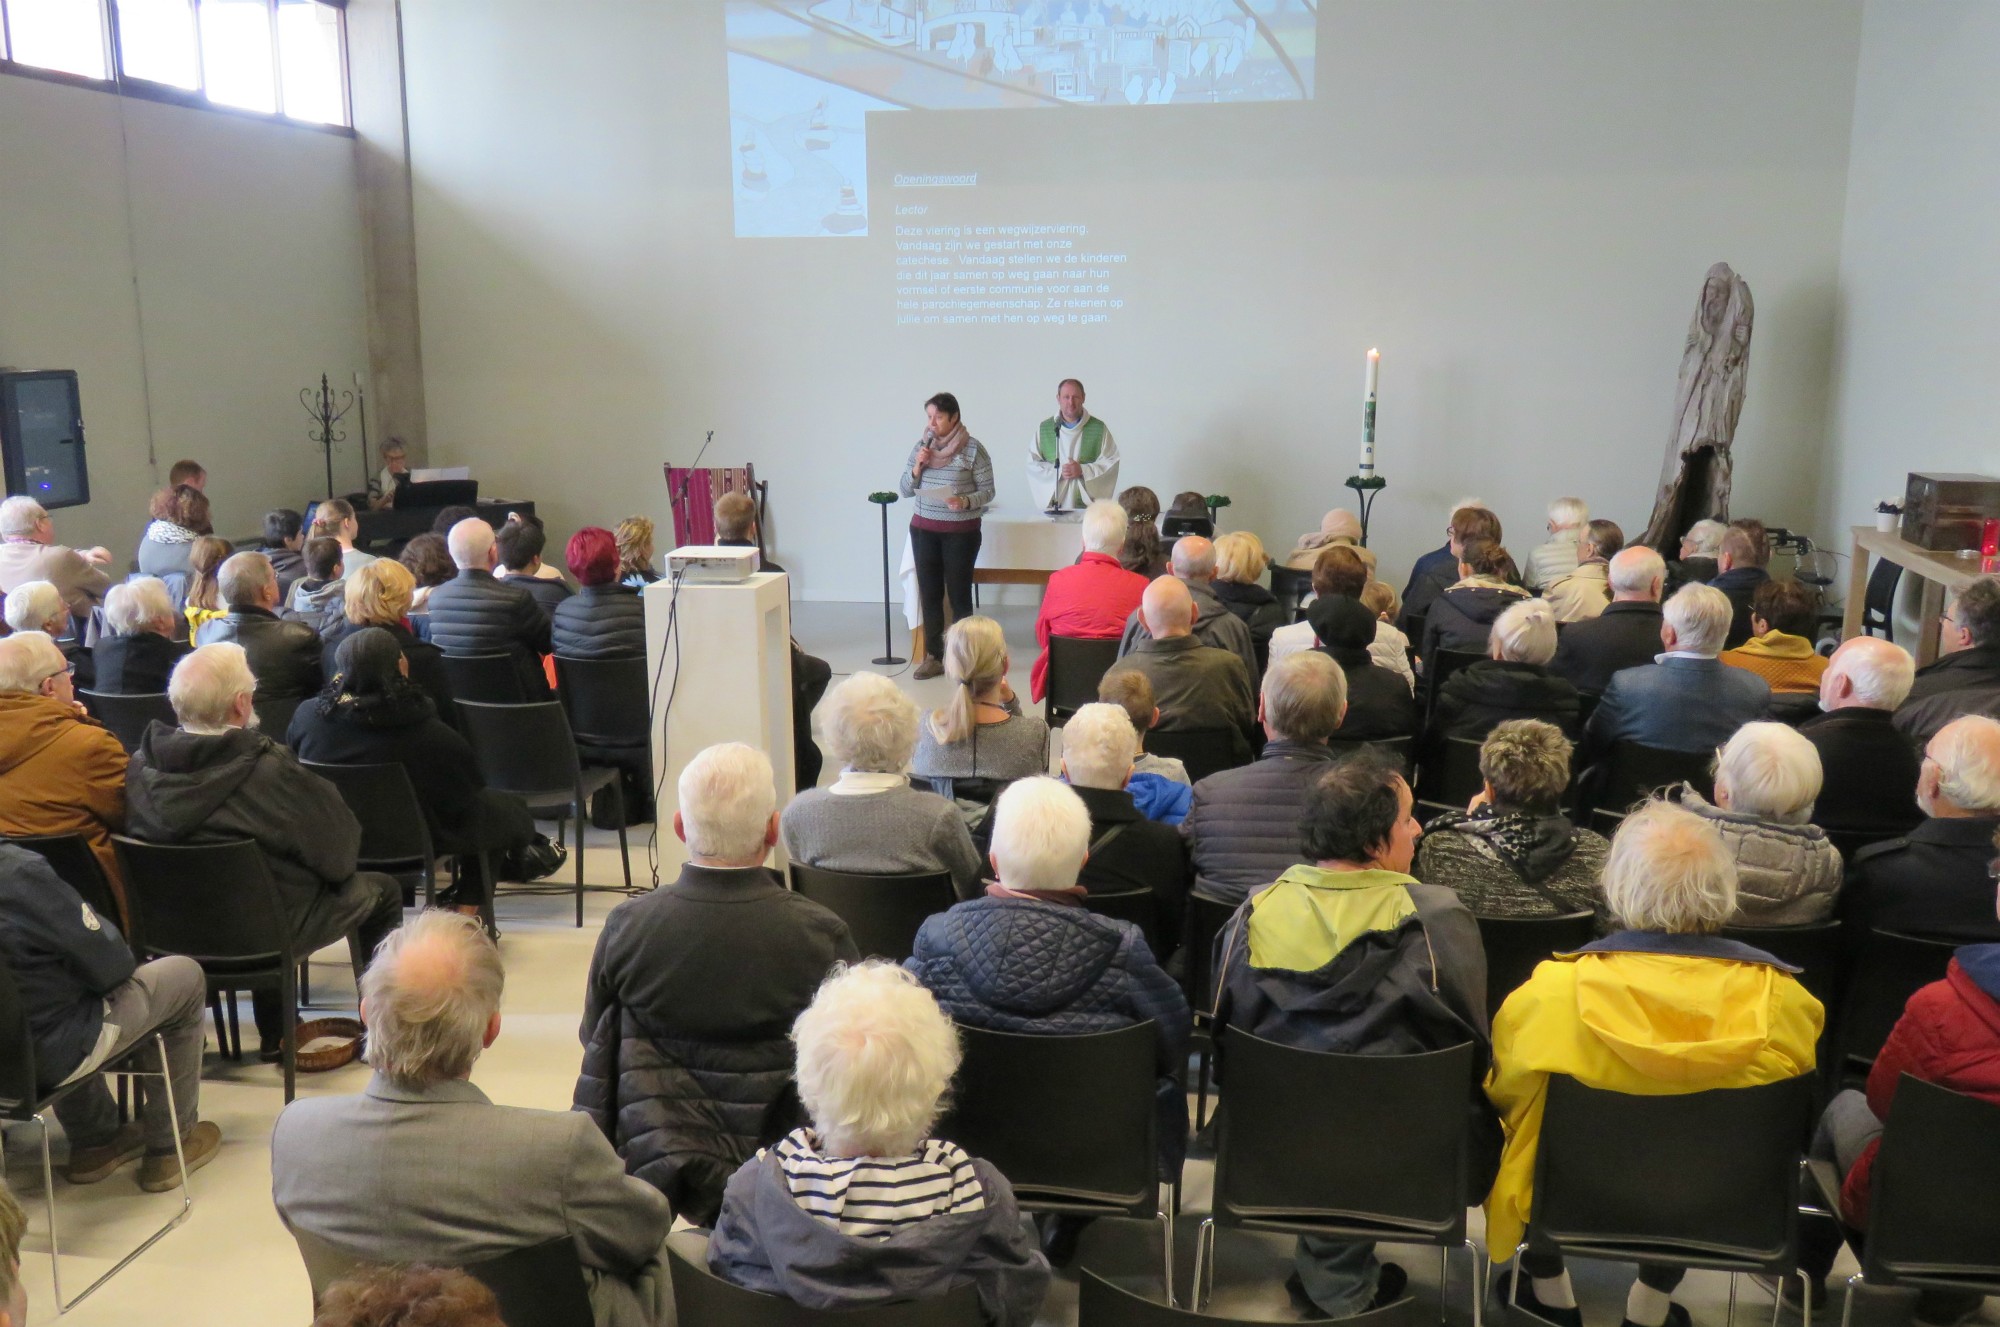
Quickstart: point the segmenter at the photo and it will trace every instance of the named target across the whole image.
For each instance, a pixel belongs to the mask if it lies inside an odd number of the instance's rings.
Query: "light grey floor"
[[[143,1323],[260,1327],[308,1322],[310,1291],[294,1247],[270,1205],[268,1143],[282,1097],[275,1068],[224,1062],[211,1048],[203,1085],[202,1113],[223,1129],[223,1151],[193,1181],[196,1203],[190,1219],[66,1319],[80,1327],[128,1327]],[[502,1036],[480,1061],[473,1080],[499,1103],[567,1109],[580,1059],[578,1031],[583,983],[599,927],[617,895],[590,894],[583,928],[571,926],[567,897],[503,896],[499,906],[508,976]],[[76,1189],[57,1179],[68,1281],[73,1294],[171,1212],[177,1196],[140,1194],[130,1166],[98,1185]],[[1213,1311],[1281,1320],[1292,1318],[1281,1283],[1288,1269],[1289,1243],[1282,1239],[1228,1233],[1223,1238]],[[881,650],[880,606],[801,604],[794,617],[800,642],[843,672],[866,667]],[[32,1322],[53,1322],[47,1235],[33,1130],[7,1129],[6,1175],[32,1216],[21,1269],[32,1298]],[[1078,1262],[1157,1294],[1160,1247],[1155,1229],[1133,1222],[1099,1222],[1084,1237]],[[1629,1268],[1586,1264],[1576,1267],[1580,1295],[1591,1327],[1611,1327],[1620,1320]],[[1212,1166],[1195,1161],[1187,1173],[1176,1258],[1184,1296],[1199,1218],[1208,1205]],[[342,951],[326,950],[313,967],[314,994],[321,1007],[352,1012],[355,996]],[[1695,1272],[1677,1296],[1702,1324],[1721,1324],[1727,1307],[1727,1278]],[[1013,682],[1025,699],[1033,650],[1031,609],[1000,611],[1014,645]],[[1437,1304],[1437,1262],[1434,1250],[1385,1250],[1409,1269],[1416,1295]],[[366,1069],[353,1067],[300,1079],[301,1095],[353,1093],[365,1083]],[[590,834],[586,877],[607,886],[619,878],[612,835]],[[1058,1279],[1041,1322],[1068,1326],[1077,1319],[1074,1270]],[[1905,1321],[1907,1299],[1884,1294],[1856,1306],[1867,1327]],[[1450,1321],[1469,1322],[1465,1256],[1453,1259]],[[1739,1321],[1768,1321],[1769,1300],[1745,1282]],[[936,705],[949,693],[947,681],[907,684],[923,704]],[[646,828],[633,830],[634,878],[645,880]],[[1369,1140],[1301,1139],[1300,1146],[1369,1145]]]

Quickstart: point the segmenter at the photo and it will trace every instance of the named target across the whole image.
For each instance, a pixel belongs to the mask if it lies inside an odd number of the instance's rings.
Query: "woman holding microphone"
[[[941,676],[945,628],[942,605],[948,592],[954,621],[973,615],[972,582],[974,563],[981,544],[981,513],[996,496],[988,451],[963,427],[958,400],[950,393],[940,393],[925,403],[929,426],[913,450],[899,484],[899,492],[917,503],[909,529],[925,631],[925,655],[911,674],[919,680]]]

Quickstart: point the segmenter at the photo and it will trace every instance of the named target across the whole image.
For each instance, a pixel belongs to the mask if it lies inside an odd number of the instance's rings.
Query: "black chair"
[[[1849,1279],[1842,1325],[1850,1321],[1856,1284],[2000,1296],[2000,1205],[1991,1200],[2000,1178],[2000,1107],[1903,1074],[1873,1167],[1868,1233],[1855,1249],[1862,1271]],[[1814,1165],[1814,1173],[1829,1202],[1837,1212],[1842,1178],[1829,1166]]]
[[[432,844],[429,827],[406,769],[398,764],[325,764],[300,760],[300,765],[332,783],[362,827],[357,867],[401,878],[414,877],[421,881],[424,907],[434,904],[437,854]]]
[[[1120,641],[1116,639],[1091,639],[1052,635],[1049,641],[1043,718],[1049,728],[1059,727],[1080,708],[1097,700],[1098,686],[1104,676],[1117,661]]]
[[[645,658],[638,656],[607,659],[586,659],[555,655],[559,699],[564,706],[576,742],[580,747],[605,750],[644,749],[650,745],[650,709]]]
[[[845,921],[862,957],[877,957],[899,962],[910,957],[918,930],[926,918],[949,909],[958,899],[949,872],[896,875],[874,875],[829,871],[794,861],[791,865],[792,887],[797,893],[827,908]]]
[[[1337,733],[1329,740],[1328,745],[1339,759],[1362,750],[1371,750],[1397,765],[1403,772],[1407,782],[1417,773],[1416,744],[1414,736],[1375,739],[1366,741],[1343,741]]]
[[[179,722],[165,693],[122,695],[77,689],[77,696],[88,712],[108,729],[120,742],[128,754],[136,750],[147,728],[155,719],[173,728]]]
[[[592,1327],[593,1317],[586,1279],[572,1238],[566,1235],[535,1245],[522,1247],[487,1260],[463,1265],[460,1269],[489,1288],[498,1301],[503,1321],[530,1327]],[[307,1270],[316,1313],[327,1289],[335,1282],[384,1264],[355,1254],[327,1240],[296,1228],[291,1231]]]
[[[935,1132],[995,1166],[1009,1181],[1021,1210],[1099,1217],[1158,1218],[1163,1224],[1163,1278],[1168,1302],[1173,1303],[1173,1203],[1158,1202],[1157,1029],[1151,1020],[1121,1030],[1081,1035],[1022,1035],[961,1026],[964,1052],[949,1111]],[[1023,1120],[1065,1120],[1061,1128],[1022,1128]]]
[[[285,741],[294,714],[303,702],[303,698],[253,699],[253,707],[256,714],[259,728],[263,733],[282,745]]]
[[[1724,938],[1747,944],[1799,969],[1798,981],[1828,1009],[1834,1008],[1842,958],[1841,923],[1836,919],[1816,923],[1769,927],[1725,926],[1720,933]]]
[[[1847,1074],[1866,1074],[1912,995],[1922,987],[1943,978],[1957,944],[1887,931],[1873,931],[1862,937],[1848,967],[1834,1042],[1836,1053],[1827,1065],[1830,1083],[1836,1087]]]
[[[464,699],[453,680],[454,694],[466,735],[489,787],[521,796],[536,819],[571,820],[575,834],[574,881],[576,926],[583,925],[585,826],[591,796],[608,787],[618,800],[617,834],[626,890],[631,890],[631,870],[619,770],[583,766],[561,703],[552,701],[518,704],[496,704]]]
[[[1155,896],[1149,888],[1106,893],[1088,892],[1083,899],[1084,905],[1092,912],[1132,923],[1140,929],[1157,961],[1164,962],[1168,953],[1162,949],[1157,922],[1157,909]]]
[[[1877,843],[1901,837],[1908,833],[1910,826],[1903,826],[1873,829],[1852,827],[1826,828],[1827,837],[1840,852],[1843,863],[1850,864],[1861,849]]]
[[[67,834],[28,836],[8,836],[4,841],[41,855],[56,874],[72,887],[96,913],[112,919],[125,929],[128,944],[135,943],[130,931],[130,919],[126,917],[96,856],[81,834]]]
[[[1483,742],[1468,738],[1446,737],[1431,739],[1422,762],[1416,793],[1417,799],[1427,807],[1455,811],[1462,810],[1483,789],[1484,781],[1479,762]]]
[[[281,1011],[284,1102],[291,1103],[296,1090],[296,975],[300,960],[289,924],[280,906],[261,849],[248,838],[209,844],[156,845],[122,835],[113,836],[139,941],[134,946],[142,960],[168,955],[186,955],[201,964],[212,992],[276,988]]]
[[[513,658],[506,654],[458,655],[446,653],[441,658],[451,696],[456,705],[469,701],[490,705],[511,705],[527,703],[529,698],[523,686]]]
[[[1473,1321],[1479,1327],[1485,1290],[1477,1249],[1466,1234],[1468,1111],[1477,1074],[1474,1044],[1415,1055],[1347,1055],[1288,1047],[1236,1030],[1227,1030],[1220,1046],[1227,1056],[1230,1093],[1218,1112],[1213,1215],[1202,1224],[1197,1243],[1195,1308],[1206,1302],[1213,1287],[1217,1225],[1262,1232],[1437,1246],[1441,1257],[1440,1296],[1447,1296],[1450,1249],[1461,1246],[1470,1253]],[[1299,1147],[1301,1137],[1319,1140],[1315,1146]]]
[[[1621,814],[1655,790],[1688,782],[1705,798],[1713,798],[1712,751],[1686,752],[1652,748],[1621,740],[1613,744],[1605,758],[1595,806]]]
[[[1795,727],[1820,713],[1817,693],[1773,693],[1767,707],[1767,717],[1771,720]]]
[[[1787,1276],[1797,1267],[1801,1158],[1816,1099],[1816,1078],[1809,1074],[1759,1086],[1671,1095],[1636,1095],[1593,1089],[1564,1074],[1550,1076],[1535,1168],[1532,1237],[1570,1256],[1730,1272],[1741,1273]],[[1509,1307],[1517,1302],[1520,1259],[1517,1249],[1509,1289]]]
[[[1197,1130],[1205,1126],[1212,1061],[1211,1016],[1215,1003],[1213,963],[1216,941],[1240,905],[1195,891],[1188,894],[1184,928],[1184,989],[1194,1015],[1194,1041],[1199,1060],[1197,1105],[1194,1124]]]
[[[1903,571],[1900,565],[1886,559],[1880,559],[1870,572],[1865,593],[1860,633],[1864,635],[1881,635],[1883,639],[1893,641],[1894,607],[1896,593]]]
[[[1268,1320],[1224,1317],[1175,1308],[1149,1300],[1118,1287],[1085,1267],[1080,1272],[1078,1327],[1277,1327]],[[1340,1319],[1342,1327],[1419,1327],[1428,1316],[1419,1298],[1406,1294],[1388,1306]]]
[[[840,1311],[815,1309],[735,1285],[709,1272],[706,1263],[707,1234],[700,1231],[684,1231],[668,1236],[667,1253],[678,1327],[985,1327],[975,1288],[970,1282],[939,1297]]]
[[[91,1081],[90,1075],[46,1092],[41,1089],[33,1035],[28,1025],[26,1008],[12,970],[0,962],[0,1121],[38,1126],[55,1298],[60,1313],[67,1313],[188,1217],[192,1206],[178,1120],[178,1106],[173,1099],[163,1034],[155,1033],[100,1067],[100,1073],[116,1078],[160,1077],[175,1138],[176,1161],[180,1164],[181,1204],[175,1215],[72,1299],[64,1299],[61,1280],[61,1252],[47,1114],[57,1101]],[[134,1061],[149,1051],[157,1056],[158,1071],[134,1067]]]
[[[1274,564],[1270,567],[1270,588],[1273,595],[1284,609],[1287,623],[1295,623],[1304,620],[1304,601],[1312,592],[1311,571]]]
[[[1489,1019],[1495,1015],[1507,996],[1529,979],[1538,964],[1557,953],[1572,952],[1596,938],[1596,917],[1591,911],[1536,917],[1475,917],[1487,961],[1487,999]]]
[[[1483,652],[1455,650],[1440,647],[1435,653],[1434,657],[1424,660],[1423,697],[1424,726],[1428,728],[1437,697],[1450,676],[1460,669],[1489,657]],[[1412,636],[1411,641],[1420,642],[1421,636]]]
[[[1160,756],[1180,759],[1185,766],[1190,782],[1196,782],[1210,774],[1240,766],[1247,762],[1239,750],[1240,735],[1229,729],[1188,729],[1168,731],[1156,728],[1146,735],[1145,744],[1148,752]]]

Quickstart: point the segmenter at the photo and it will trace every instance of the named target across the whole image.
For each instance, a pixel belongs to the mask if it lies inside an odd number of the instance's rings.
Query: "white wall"
[[[1995,164],[2000,135],[2000,7],[1981,0],[1870,0],[1864,22],[1842,257],[1837,379],[1821,523],[1829,531],[1869,521],[1876,500],[1902,495],[1909,470],[2000,472],[2000,171]]]
[[[1473,490],[1500,507],[1518,552],[1537,540],[1547,498],[1574,490],[1633,530],[1645,522],[1666,443],[1681,345],[1706,266],[1727,259],[1751,282],[1759,313],[1738,448],[1737,510],[1797,524],[1817,509],[1860,0],[1674,0],[1468,5],[1456,0],[1322,4],[1316,101],[1295,105],[982,113],[928,123],[979,156],[1003,137],[1047,176],[995,190],[994,209],[1034,215],[1086,196],[1093,223],[1134,250],[1134,316],[1096,333],[941,332],[892,326],[878,240],[737,241],[731,237],[729,132],[720,7],[619,0],[405,0],[406,48],[432,456],[476,465],[487,490],[542,498],[555,534],[638,510],[666,518],[661,460],[686,461],[712,426],[719,462],[753,459],[772,484],[776,548],[810,598],[876,595],[876,516],[863,496],[888,485],[921,423],[920,401],[942,387],[960,394],[972,429],[1000,452],[1002,502],[1027,500],[1017,458],[1061,375],[1079,374],[1129,452],[1124,482],[1232,493],[1230,519],[1284,546],[1328,506],[1349,503],[1362,351],[1384,349],[1379,547],[1392,570],[1435,542],[1451,497]]]
[[[366,367],[365,298],[351,139],[242,116],[116,97],[96,90],[10,75],[0,82],[0,365],[78,370],[91,463],[92,503],[56,514],[59,537],[68,543],[108,545],[123,565],[144,526],[146,501],[174,461],[189,455],[208,466],[217,532],[235,536],[256,531],[267,508],[300,504],[325,490],[320,452],[307,442],[297,390],[325,370],[337,383]],[[343,492],[359,486],[358,428],[337,460],[335,477]],[[148,460],[148,383],[154,463]]]

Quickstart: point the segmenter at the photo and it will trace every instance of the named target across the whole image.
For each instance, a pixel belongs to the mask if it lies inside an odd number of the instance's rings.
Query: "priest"
[[[1109,427],[1086,410],[1084,386],[1078,379],[1063,379],[1057,390],[1058,413],[1042,421],[1028,465],[1029,488],[1038,506],[1045,509],[1081,510],[1097,499],[1114,499],[1118,489],[1119,455]]]

